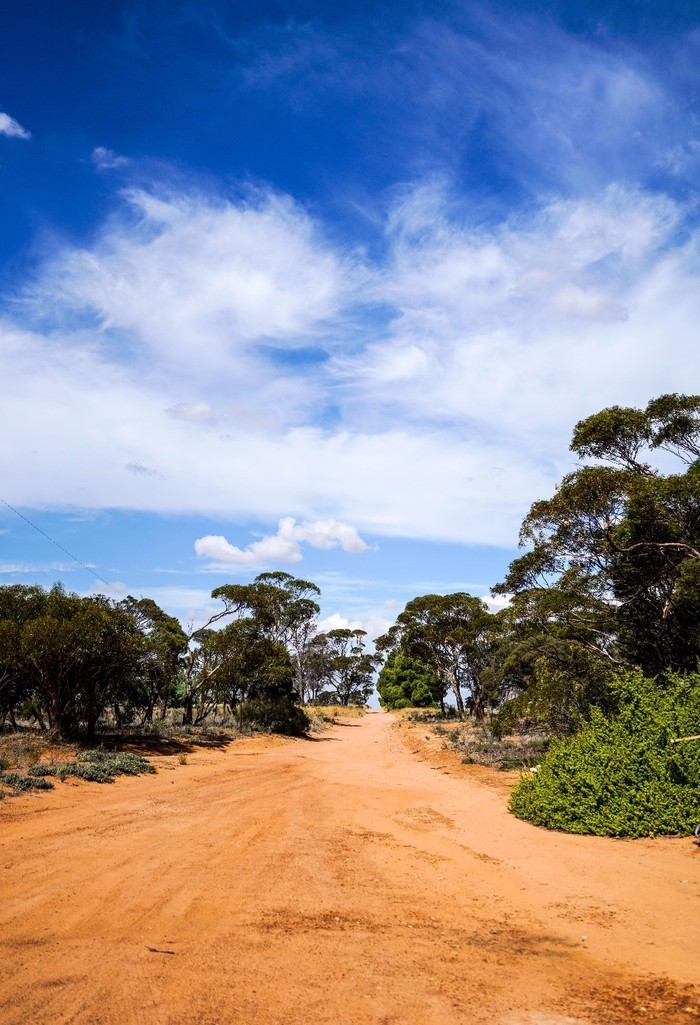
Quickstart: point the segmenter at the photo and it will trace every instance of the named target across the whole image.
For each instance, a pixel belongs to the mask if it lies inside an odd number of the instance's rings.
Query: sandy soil
[[[51,793],[4,800],[0,806],[0,1022],[4,1025],[230,1025],[292,1025],[311,1023],[566,1025],[643,1022],[667,1025],[700,1020],[700,993],[694,986],[700,961],[700,851],[689,840],[619,841],[547,833],[507,815],[505,785],[432,749],[420,730],[397,725],[390,715],[374,713],[311,740],[256,739],[236,742],[221,750],[198,750],[181,766],[174,757],[156,759],[158,775],[118,780],[113,786],[68,782]]]

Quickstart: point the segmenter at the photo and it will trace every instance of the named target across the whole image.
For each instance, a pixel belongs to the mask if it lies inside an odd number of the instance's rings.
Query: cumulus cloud
[[[16,120],[4,112],[0,112],[0,134],[10,138],[17,138],[27,140],[31,138],[31,133],[27,130]]]
[[[94,148],[91,154],[91,161],[98,171],[112,170],[125,167],[129,164],[129,159],[118,154],[112,150],[104,147],[99,146]]]
[[[348,524],[329,519],[297,523],[293,516],[280,519],[277,533],[251,543],[243,549],[229,543],[224,536],[210,535],[196,540],[194,545],[197,556],[209,558],[218,564],[239,565],[249,565],[299,562],[303,558],[301,545],[305,543],[316,549],[340,548],[346,552],[358,553],[367,550],[368,546],[361,538],[355,528]]]

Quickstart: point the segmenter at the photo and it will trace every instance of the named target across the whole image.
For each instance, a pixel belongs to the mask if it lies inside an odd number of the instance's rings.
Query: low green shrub
[[[47,779],[30,776],[22,776],[16,773],[12,772],[0,776],[0,783],[11,787],[16,790],[25,792],[31,790],[48,790],[53,788],[53,783]]]
[[[243,703],[239,711],[241,725],[250,729],[257,729],[263,731],[295,736],[306,734],[310,727],[310,720],[302,708],[285,698],[278,699],[258,698]]]
[[[77,778],[100,783],[112,783],[117,775],[136,775],[155,772],[153,765],[141,756],[128,752],[107,752],[99,750],[88,750],[78,754],[75,760],[58,765],[33,765],[28,770],[28,775],[36,779],[53,776],[63,781],[69,778]]]
[[[597,708],[574,736],[553,742],[537,773],[523,779],[511,795],[510,808],[515,815],[539,825],[568,832],[623,837],[635,837],[691,833],[700,816],[700,742],[671,744],[673,738],[700,733],[700,673],[649,681],[638,672],[619,675],[610,687],[615,711],[607,715]]]
[[[77,757],[77,761],[82,764],[87,763],[103,770],[111,776],[122,775],[138,775],[148,773],[154,773],[156,770],[148,760],[141,756],[130,752],[107,752],[100,750],[89,750],[80,753]]]

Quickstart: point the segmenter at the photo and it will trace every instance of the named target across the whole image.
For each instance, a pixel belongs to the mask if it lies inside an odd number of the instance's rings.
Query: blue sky
[[[2,498],[119,591],[149,595],[188,622],[203,617],[212,587],[278,567],[319,582],[327,624],[360,624],[376,636],[417,593],[463,589],[486,595],[516,552],[518,526],[532,501],[546,496],[572,463],[567,444],[575,421],[611,403],[640,404],[665,391],[699,390],[700,12],[695,2],[502,3],[345,3],[115,2],[108,5],[28,0],[5,13],[0,56],[0,370],[5,426],[0,445]],[[5,506],[0,506],[0,582],[63,582],[82,593],[104,585]]]

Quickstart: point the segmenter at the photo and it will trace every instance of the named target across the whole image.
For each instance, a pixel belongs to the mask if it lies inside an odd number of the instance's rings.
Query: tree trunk
[[[457,709],[458,718],[461,720],[465,720],[465,712],[464,703],[459,685],[454,677],[450,674],[450,686],[454,695]]]

